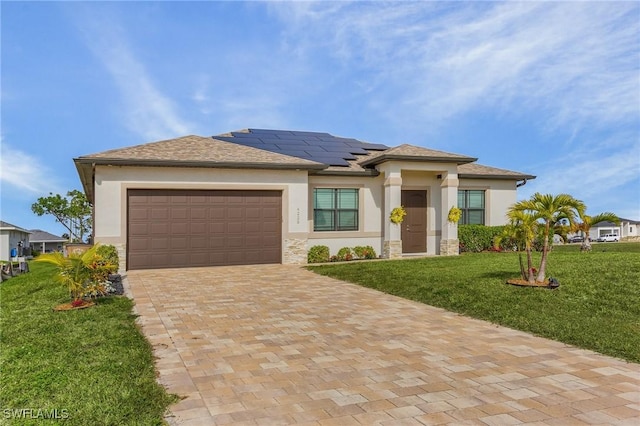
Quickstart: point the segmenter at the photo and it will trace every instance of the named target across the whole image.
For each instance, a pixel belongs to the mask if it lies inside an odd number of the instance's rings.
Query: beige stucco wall
[[[307,180],[308,176],[307,171],[289,170],[260,170],[212,169],[155,167],[96,166],[95,175],[95,208],[94,229],[96,242],[115,245],[123,262],[126,257],[126,245],[127,189],[190,189],[199,190],[222,189],[251,190],[281,190],[283,198],[283,260],[291,260],[291,256],[284,256],[286,246],[296,246],[295,240],[306,239],[307,234],[308,202]]]
[[[327,245],[333,255],[342,247],[353,247],[359,245],[372,245],[378,254],[383,254],[384,232],[388,219],[384,211],[397,206],[385,206],[385,176],[393,174],[401,178],[401,189],[427,190],[427,254],[439,254],[446,216],[449,207],[442,206],[443,193],[450,199],[452,192],[443,187],[445,180],[449,188],[459,182],[459,189],[480,189],[486,191],[486,225],[501,225],[506,223],[505,211],[516,201],[515,181],[480,179],[457,179],[455,164],[435,163],[394,162],[383,167],[378,177],[367,177],[308,175],[307,171],[291,170],[256,170],[153,167],[97,166],[95,173],[95,242],[116,245],[125,269],[126,251],[127,189],[201,189],[275,190],[282,191],[283,203],[283,259],[283,263],[305,263],[307,250],[314,245]],[[313,232],[313,191],[315,187],[346,188],[360,188],[360,205],[359,230],[351,232]],[[457,237],[450,229],[445,229],[450,241],[455,242]]]
[[[382,176],[372,177],[354,177],[313,175],[309,177],[307,226],[308,236],[307,247],[309,248],[315,245],[327,245],[332,255],[337,253],[340,248],[371,245],[375,249],[377,254],[381,254],[382,246],[382,208],[384,200],[383,189],[383,180]],[[359,231],[319,232],[313,232],[313,189],[318,187],[333,188],[359,188]]]
[[[506,214],[508,210],[517,200],[516,181],[510,180],[486,179],[460,179],[459,189],[464,190],[485,190],[485,225],[490,226],[496,226],[505,225],[508,221]]]

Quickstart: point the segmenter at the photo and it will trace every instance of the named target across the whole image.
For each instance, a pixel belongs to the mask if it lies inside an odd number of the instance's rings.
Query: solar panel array
[[[243,132],[232,132],[232,137],[224,136],[213,136],[218,140],[235,143],[268,151],[314,161],[332,166],[349,166],[348,160],[356,160],[355,155],[365,155],[372,151],[380,151],[390,149],[386,145],[367,143],[355,139],[336,137],[328,133],[316,132],[256,129],[249,129],[249,133]]]

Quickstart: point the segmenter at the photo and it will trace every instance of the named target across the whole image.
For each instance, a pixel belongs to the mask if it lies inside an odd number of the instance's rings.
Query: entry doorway
[[[401,225],[401,229],[402,249],[403,253],[426,253],[427,249],[427,190],[401,190],[401,203],[404,207],[407,213],[405,218]]]

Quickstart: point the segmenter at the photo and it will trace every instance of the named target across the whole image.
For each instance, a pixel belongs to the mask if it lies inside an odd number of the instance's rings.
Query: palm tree
[[[523,247],[527,257],[527,269],[525,270],[520,256],[520,265],[522,277],[533,285],[535,279],[532,255],[532,247],[538,233],[539,228],[539,224],[536,216],[523,210],[517,210],[512,207],[506,214],[510,221],[505,228],[502,236],[498,239],[497,244],[499,245],[502,239],[507,238],[516,240],[519,252]]]
[[[511,210],[526,212],[534,216],[537,220],[542,221],[543,231],[543,247],[539,270],[536,281],[540,282],[544,282],[546,273],[546,266],[549,249],[549,237],[550,231],[560,219],[565,218],[572,224],[576,221],[577,217],[582,217],[586,208],[584,203],[568,194],[562,194],[556,195],[535,193],[529,200],[525,200],[515,203]]]
[[[581,246],[581,251],[591,251],[591,245],[589,239],[589,233],[592,226],[597,223],[606,221],[616,223],[614,224],[619,225],[620,219],[614,214],[610,212],[605,212],[594,216],[589,216],[585,214],[579,216],[582,222],[573,224],[571,228],[572,232],[581,231],[584,235],[584,239]]]

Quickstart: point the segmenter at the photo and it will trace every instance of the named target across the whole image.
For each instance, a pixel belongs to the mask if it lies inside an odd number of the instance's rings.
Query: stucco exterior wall
[[[484,179],[460,179],[459,189],[464,190],[485,190],[485,225],[490,226],[496,226],[505,225],[508,221],[506,214],[508,210],[517,200],[516,181],[510,180]]]
[[[340,248],[371,245],[379,256],[382,250],[382,206],[384,201],[383,186],[383,180],[382,176],[372,177],[355,177],[311,175],[309,179],[307,228],[308,232],[307,249],[315,245],[327,245],[332,255],[337,253]],[[322,188],[359,188],[359,231],[343,231],[333,232],[329,231],[313,232],[313,189]]]
[[[256,170],[153,167],[97,166],[95,172],[95,196],[94,203],[95,211],[94,224],[95,242],[115,245],[122,260],[126,258],[127,189],[181,189],[204,190],[220,189],[253,190],[282,190],[283,240],[283,261],[294,258],[300,258],[299,254],[294,256],[284,255],[285,248],[299,246],[290,242],[307,238],[308,199],[307,182],[308,175],[306,171],[288,170]]]

